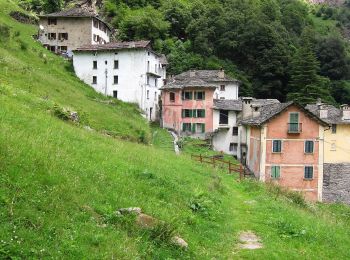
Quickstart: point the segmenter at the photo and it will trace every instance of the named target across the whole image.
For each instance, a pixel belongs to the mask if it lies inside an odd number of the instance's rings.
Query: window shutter
[[[198,92],[196,90],[194,93],[194,99],[196,100],[198,97]]]
[[[297,113],[290,113],[290,123],[299,123],[299,114]]]
[[[196,124],[192,124],[191,130],[192,128],[192,133],[195,133],[195,130]]]
[[[198,110],[195,109],[190,111],[192,111],[192,117],[196,118],[197,116],[198,118]]]
[[[192,93],[194,92],[189,92],[189,99],[192,100]]]
[[[182,100],[186,99],[184,98],[185,92],[183,90],[181,93]]]
[[[185,127],[185,123],[183,123],[182,126],[182,131],[186,131]]]
[[[202,95],[203,100],[205,100],[205,91],[203,91],[202,93],[203,97]]]
[[[202,133],[205,133],[205,124],[202,124]]]
[[[203,111],[203,118],[205,118],[205,108]]]
[[[182,109],[182,118],[186,117],[185,116],[185,111],[186,110]]]

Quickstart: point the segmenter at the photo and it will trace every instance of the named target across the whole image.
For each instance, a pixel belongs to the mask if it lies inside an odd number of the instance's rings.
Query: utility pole
[[[108,71],[106,67],[105,72],[105,96],[107,96],[107,85]]]

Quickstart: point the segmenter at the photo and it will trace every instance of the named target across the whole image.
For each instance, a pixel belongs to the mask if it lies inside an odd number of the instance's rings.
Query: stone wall
[[[350,205],[350,163],[328,164],[327,162],[324,166],[323,194],[323,201],[328,202],[343,202]]]

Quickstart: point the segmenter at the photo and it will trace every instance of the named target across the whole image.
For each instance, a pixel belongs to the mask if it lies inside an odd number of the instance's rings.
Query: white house
[[[150,45],[150,41],[138,41],[136,42],[115,42],[102,45],[88,45],[80,47],[74,50],[73,63],[76,75],[86,83],[93,87],[97,91],[105,95],[112,96],[126,102],[137,103],[144,112],[148,120],[152,121],[158,119],[159,104],[159,96],[160,92],[159,88],[163,86],[166,75],[166,60],[164,56],[158,54],[151,49]]]
[[[242,101],[237,99],[215,99],[213,109],[213,125],[214,133],[212,139],[212,143],[214,150],[221,151],[227,154],[231,154],[238,157],[239,135],[239,127],[238,129],[237,119],[242,110]]]
[[[93,9],[78,7],[40,16],[39,25],[38,40],[48,49],[57,53],[66,53],[70,54],[72,50],[87,44],[104,44],[110,42],[110,37],[112,32],[112,28],[100,18],[98,16]]]

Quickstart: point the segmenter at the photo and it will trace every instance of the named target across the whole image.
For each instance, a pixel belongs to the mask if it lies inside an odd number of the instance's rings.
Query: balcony
[[[302,123],[288,123],[288,133],[291,134],[300,134],[302,131]]]

